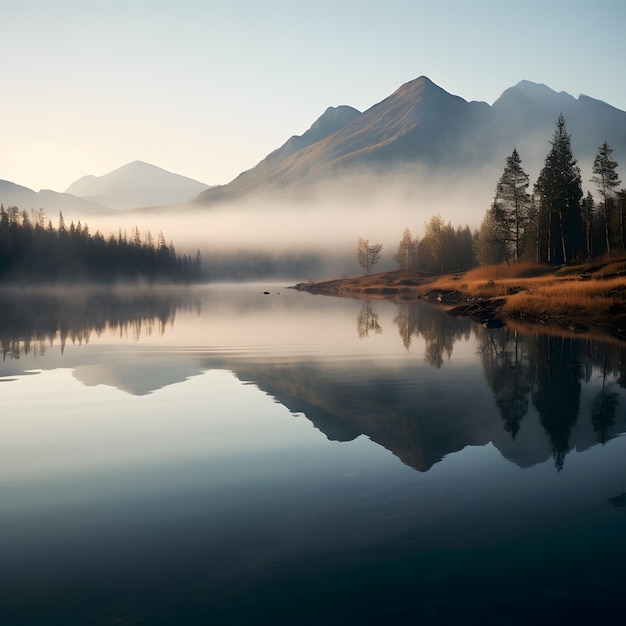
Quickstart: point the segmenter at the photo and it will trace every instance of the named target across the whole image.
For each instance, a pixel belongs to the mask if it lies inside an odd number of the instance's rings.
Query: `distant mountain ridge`
[[[202,191],[208,189],[209,185],[181,175],[175,174],[156,166],[140,161],[134,161],[99,177],[88,175],[81,178],[70,185],[64,193],[48,190],[37,191],[6,180],[0,180],[0,203],[26,210],[42,208],[51,216],[59,211],[65,211],[71,215],[82,216],[102,215],[117,210],[170,205],[188,202]]]
[[[60,211],[84,215],[100,214],[110,212],[110,208],[91,200],[76,197],[67,193],[61,193],[50,190],[41,190],[37,192],[29,188],[4,180],[0,180],[0,201],[5,207],[16,206],[22,210],[26,210],[43,208],[51,218]]]
[[[558,114],[563,112],[577,160],[591,164],[599,145],[606,140],[614,148],[616,159],[626,161],[626,113],[602,101],[582,95],[577,99],[564,92],[558,93],[544,85],[525,80],[506,90],[491,106],[484,102],[469,102],[442,89],[424,75],[403,85],[388,97],[361,113],[351,107],[330,108],[301,136],[294,136],[251,169],[244,172],[229,183],[202,192],[195,200],[199,205],[232,200],[264,190],[287,190],[315,184],[329,178],[338,178],[356,171],[385,174],[419,165],[427,170],[447,173],[477,170],[487,171],[496,175],[502,169],[505,159],[516,145],[527,168],[538,170],[547,154]]]
[[[134,161],[102,176],[85,176],[71,184],[65,192],[69,194],[105,205],[114,209],[129,209],[142,207],[170,205],[185,202],[208,188],[208,184],[167,171],[159,167],[140,161]]]
[[[250,169],[243,172],[227,184],[214,187],[141,161],[134,161],[102,176],[84,176],[70,185],[63,194],[45,189],[37,192],[8,181],[0,181],[0,202],[26,209],[42,207],[50,214],[63,210],[75,214],[101,214],[113,210],[161,207],[191,203],[198,207],[231,202],[267,191],[284,196],[321,188],[318,184],[328,181],[350,182],[344,188],[355,189],[350,177],[355,174],[380,189],[391,189],[397,176],[408,177],[414,189],[431,178],[456,184],[461,179],[496,181],[513,147],[517,147],[525,169],[534,181],[548,151],[558,113],[564,114],[575,157],[583,169],[583,184],[589,189],[590,167],[599,146],[606,140],[614,150],[614,157],[622,167],[626,164],[626,112],[584,94],[576,98],[565,92],[557,92],[545,85],[523,80],[505,90],[493,104],[465,100],[444,90],[424,75],[401,86],[390,95],[363,112],[346,105],[330,107],[301,135],[294,135]]]

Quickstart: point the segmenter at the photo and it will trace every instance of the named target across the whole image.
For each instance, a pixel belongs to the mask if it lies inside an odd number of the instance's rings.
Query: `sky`
[[[450,0],[446,1],[294,0],[169,0],[2,0],[0,41],[0,178],[31,188],[62,191],[83,175],[101,176],[132,161],[141,160],[212,185],[226,183],[253,166],[293,135],[301,135],[329,106],[350,105],[364,111],[405,83],[423,74],[451,94],[492,104],[504,90],[523,79],[545,84],[555,90],[592,96],[626,111],[626,84],[622,81],[626,3],[621,0]]]

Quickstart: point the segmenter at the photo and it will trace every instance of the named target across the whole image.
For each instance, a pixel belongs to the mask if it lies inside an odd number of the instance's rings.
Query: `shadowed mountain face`
[[[364,171],[380,175],[409,169],[417,165],[427,170],[445,174],[476,171],[497,173],[516,145],[530,173],[539,169],[549,149],[549,143],[558,113],[564,113],[576,156],[582,164],[591,163],[599,145],[606,139],[618,155],[626,153],[626,113],[586,96],[575,98],[568,94],[555,92],[546,86],[524,81],[509,89],[491,106],[483,102],[468,102],[443,90],[424,76],[402,86],[387,98],[362,113],[348,107],[329,109],[303,136],[291,138],[252,169],[243,173],[227,185],[207,190],[196,198],[197,203],[209,203],[241,197],[261,190],[295,188],[314,184],[326,179]]]
[[[542,164],[549,147],[548,143],[554,130],[556,117],[560,112],[564,115],[568,131],[571,135],[574,155],[590,174],[590,168],[599,146],[606,140],[614,149],[618,160],[622,162],[626,155],[626,113],[603,102],[581,94],[578,99],[564,92],[557,93],[543,84],[536,84],[529,81],[522,81],[504,92],[491,108],[495,144],[504,146],[516,145],[527,162]]]
[[[105,205],[115,209],[125,209],[183,203],[210,186],[207,184],[169,172],[158,167],[139,161],[135,161],[102,176],[86,176],[76,181],[67,189],[66,193]]]

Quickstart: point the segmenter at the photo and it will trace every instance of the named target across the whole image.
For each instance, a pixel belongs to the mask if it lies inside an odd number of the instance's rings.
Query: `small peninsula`
[[[556,267],[545,264],[522,263],[485,266],[464,272],[445,275],[432,275],[404,270],[397,270],[363,276],[296,284],[294,288],[308,293],[401,302],[423,300],[443,308],[450,314],[468,316],[486,326],[508,325],[516,329],[534,332],[557,332],[607,336],[626,342],[626,257],[593,260],[587,263],[571,264]]]

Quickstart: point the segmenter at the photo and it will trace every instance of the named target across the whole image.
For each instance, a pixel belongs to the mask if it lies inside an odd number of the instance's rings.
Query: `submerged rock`
[[[474,321],[490,329],[500,328],[506,325],[498,316],[498,306],[501,301],[493,300],[484,300],[464,305],[460,305],[448,311],[449,314],[455,316],[464,316],[469,317]]]
[[[507,324],[501,320],[496,318],[493,318],[486,320],[483,322],[483,326],[488,329],[495,329],[503,327]]]

